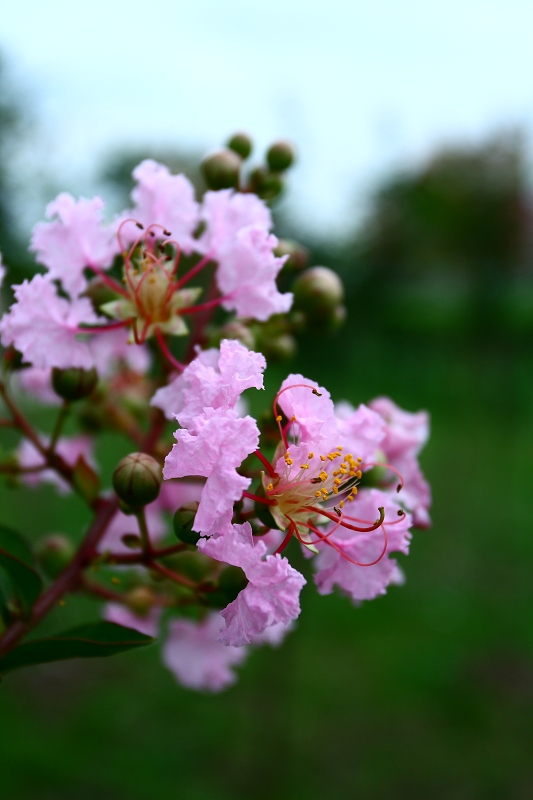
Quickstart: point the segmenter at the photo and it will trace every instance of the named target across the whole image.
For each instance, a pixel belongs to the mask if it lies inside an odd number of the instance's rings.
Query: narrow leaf
[[[74,467],[73,476],[73,480],[75,489],[83,498],[89,504],[93,503],[98,495],[100,488],[100,481],[98,476],[94,470],[88,465],[83,456],[80,455]]]
[[[16,531],[0,523],[0,547],[8,553],[14,556],[29,566],[33,566],[34,562],[33,554],[30,545],[23,536]]]
[[[34,640],[21,645],[0,660],[0,673],[27,666],[75,658],[90,658],[112,655],[132,649],[151,644],[154,639],[134,630],[109,622],[104,621],[96,623],[80,626],[50,638]]]
[[[0,547],[0,568],[3,568],[9,577],[14,592],[20,603],[22,609],[25,614],[29,613],[35,602],[41,593],[42,589],[42,581],[37,572],[15,556]]]

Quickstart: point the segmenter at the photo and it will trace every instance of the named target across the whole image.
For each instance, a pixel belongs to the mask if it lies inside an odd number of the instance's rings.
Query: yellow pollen
[[[325,461],[326,460],[326,456],[322,455],[320,455],[320,457],[321,461]]]
[[[353,496],[354,494],[355,496],[358,492],[358,488],[354,486],[352,489]]]
[[[296,417],[294,414],[290,419],[291,422],[295,422],[296,421]]]
[[[359,456],[356,460],[360,463],[362,463],[363,459],[360,457]]]
[[[322,496],[321,491],[316,491],[315,493],[315,497],[318,498]]]
[[[282,420],[282,416],[281,415],[277,415],[279,416],[276,416],[276,421],[280,422]]]
[[[361,470],[357,470],[359,471],[356,471],[356,477],[359,479],[361,479],[362,475],[362,471]]]
[[[293,460],[289,456],[285,456],[285,459],[284,459],[287,465],[290,466],[293,464]]]
[[[323,470],[319,473],[319,477],[322,482],[326,481],[328,477],[328,473]]]
[[[268,492],[273,490],[273,483],[269,483],[266,488]]]
[[[308,459],[312,459],[314,457],[314,453],[312,452],[311,451],[308,455]]]
[[[340,508],[343,508],[345,503],[344,499],[343,501],[342,499],[339,504]]]
[[[338,476],[340,474],[340,470],[336,470],[332,473],[334,477]]]
[[[336,478],[334,480],[334,485],[337,486],[341,485],[342,481],[340,480],[342,479]]]
[[[342,451],[343,447],[341,446],[337,446],[337,450]]]
[[[333,490],[334,494],[338,494],[338,490],[339,491],[337,486],[333,486]]]
[[[339,474],[347,474],[348,470],[344,467],[343,468],[342,464],[338,471]]]
[[[300,465],[300,469],[302,469],[306,470],[310,467],[309,466],[308,464],[302,464],[304,465]]]

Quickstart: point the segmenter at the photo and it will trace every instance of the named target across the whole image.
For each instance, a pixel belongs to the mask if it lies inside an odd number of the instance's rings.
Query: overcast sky
[[[0,46],[12,64],[19,82],[30,90],[42,126],[45,158],[69,190],[84,187],[91,169],[114,144],[171,145],[204,150],[218,146],[233,130],[243,129],[253,134],[261,147],[278,137],[292,138],[299,146],[300,160],[287,201],[300,221],[326,230],[346,220],[377,177],[395,166],[419,160],[443,142],[479,140],[502,127],[521,125],[530,130],[533,122],[533,79],[530,61],[533,15],[532,0],[375,0],[364,3],[353,0],[195,0],[191,2],[160,0],[93,0],[81,4],[66,0],[5,2],[0,17]]]

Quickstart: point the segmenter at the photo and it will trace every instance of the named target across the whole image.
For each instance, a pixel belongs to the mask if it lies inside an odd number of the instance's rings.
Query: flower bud
[[[98,381],[98,375],[96,369],[93,368],[86,370],[80,368],[60,369],[56,367],[52,371],[52,385],[56,394],[63,399],[70,402],[80,400],[91,395],[95,388]]]
[[[114,471],[112,479],[114,489],[119,499],[134,509],[142,507],[154,501],[158,496],[162,481],[162,474],[160,464],[152,457],[144,453],[132,453],[121,460]]]
[[[245,133],[240,132],[233,135],[229,140],[227,144],[228,148],[236,153],[244,160],[250,156],[253,147],[251,138]]]
[[[176,511],[173,518],[173,524],[175,535],[183,542],[189,544],[194,545],[198,542],[200,535],[192,530],[199,503],[196,500],[185,504]]]
[[[130,591],[125,597],[126,602],[130,609],[138,615],[143,616],[147,614],[151,609],[153,607],[155,598],[153,593],[148,586],[138,586]]]
[[[341,304],[344,297],[344,287],[338,275],[330,269],[322,266],[316,266],[306,271],[298,277],[293,286],[295,308],[304,311],[309,318],[314,320],[335,315],[336,310]]]
[[[87,297],[91,302],[95,311],[98,312],[105,303],[111,302],[117,299],[117,294],[112,289],[107,286],[102,279],[96,278],[90,282],[86,290],[84,291],[83,296]]]
[[[291,167],[295,159],[296,154],[294,146],[289,141],[280,141],[273,144],[267,152],[267,161],[269,168],[273,171],[284,171]]]
[[[42,539],[37,545],[36,550],[36,554],[38,561],[46,575],[51,578],[57,577],[68,565],[71,561],[75,553],[76,549],[73,543],[66,536],[59,534],[51,534]]]
[[[250,179],[251,189],[262,199],[269,201],[273,200],[280,195],[284,187],[284,180],[282,175],[278,172],[269,171],[259,166],[251,172]]]
[[[289,333],[282,333],[276,336],[271,336],[265,337],[260,341],[259,348],[267,360],[280,361],[288,360],[294,357],[297,349],[297,344],[295,338]]]
[[[242,164],[242,159],[233,150],[225,149],[216,152],[208,156],[202,161],[201,166],[204,177],[209,188],[213,190],[217,190],[227,188],[237,188],[239,184],[239,177]]]
[[[283,272],[298,272],[306,268],[308,264],[308,254],[307,250],[296,242],[288,240],[279,239],[277,247],[273,251],[275,256],[279,257],[288,256],[283,266]]]
[[[224,339],[238,340],[246,347],[250,350],[254,349],[256,345],[255,337],[250,328],[241,322],[237,321],[232,321],[220,327],[217,337],[217,346]]]

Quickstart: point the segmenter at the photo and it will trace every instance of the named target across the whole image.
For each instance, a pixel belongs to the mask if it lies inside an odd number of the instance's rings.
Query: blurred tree
[[[371,199],[368,214],[357,232],[336,256],[335,261],[358,307],[375,311],[377,307],[397,318],[401,315],[401,306],[428,318],[428,302],[436,310],[438,305],[462,305],[463,318],[472,329],[485,332],[496,329],[502,301],[512,286],[533,280],[532,200],[527,178],[525,138],[514,132],[501,135],[481,145],[449,147],[436,154],[422,167],[385,180]],[[320,256],[320,248],[315,248],[315,255]]]

